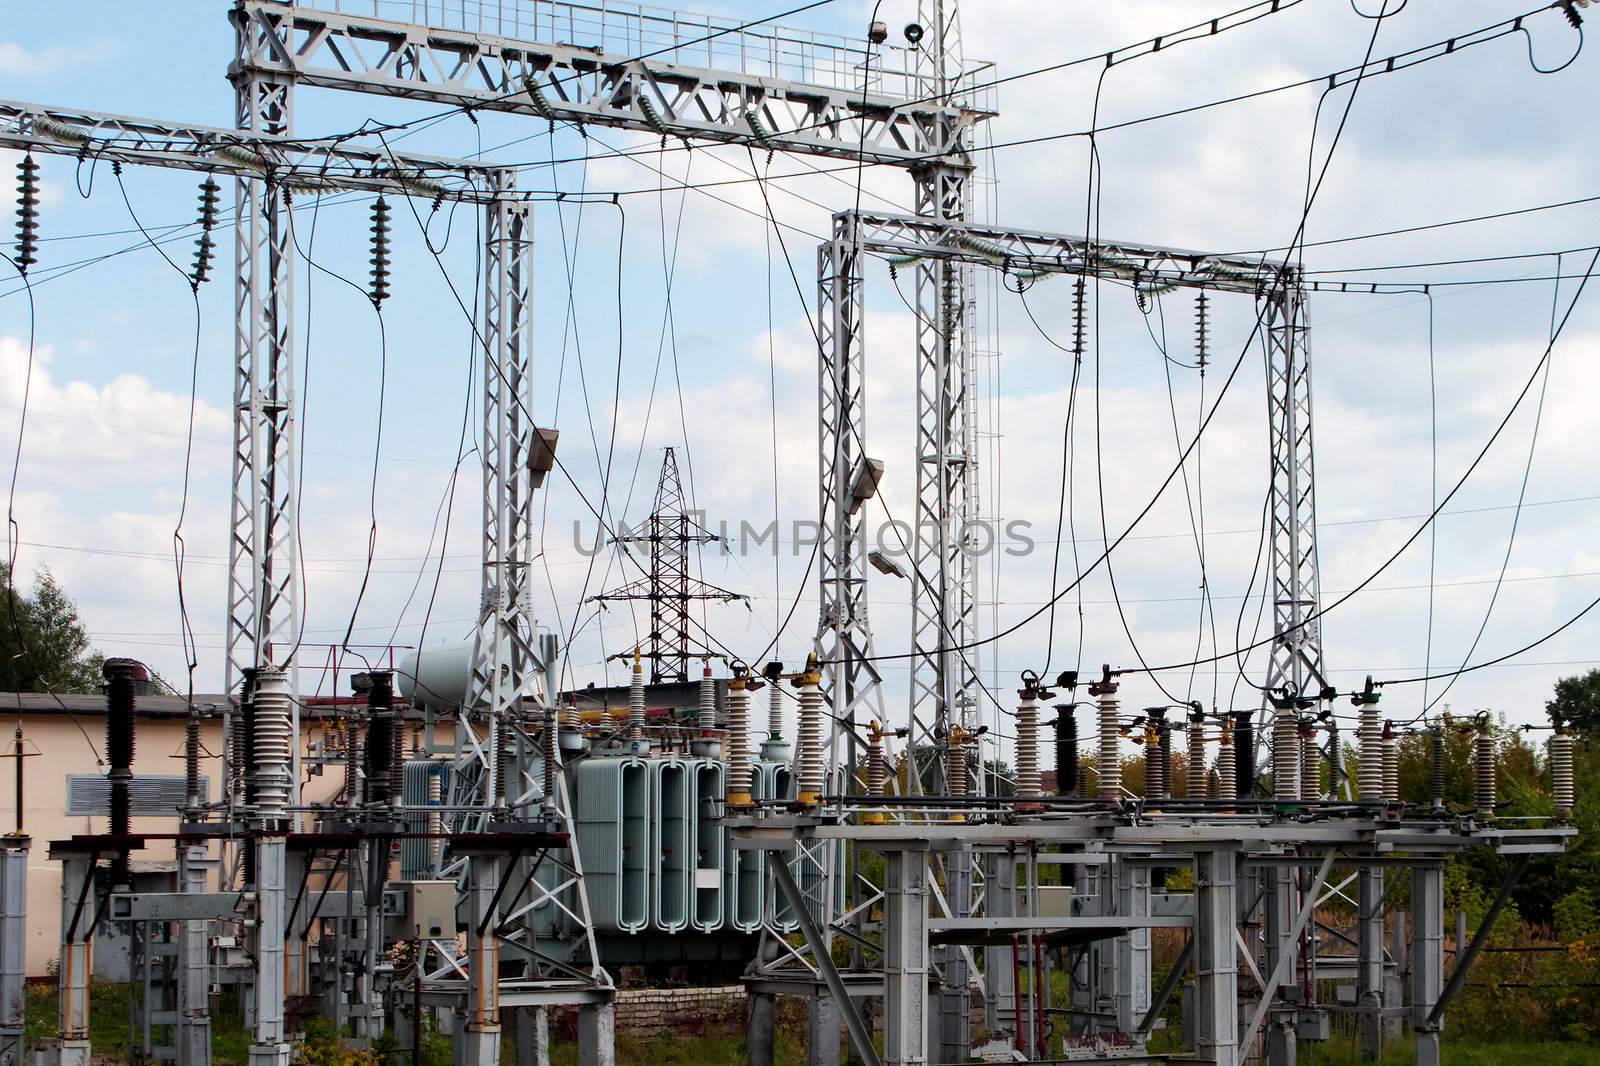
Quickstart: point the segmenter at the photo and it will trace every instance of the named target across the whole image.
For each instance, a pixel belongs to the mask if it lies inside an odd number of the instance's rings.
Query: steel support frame
[[[1258,752],[1271,736],[1270,719],[1279,715],[1299,716],[1298,710],[1270,702],[1275,694],[1291,700],[1316,697],[1324,685],[1321,630],[1314,474],[1310,329],[1305,293],[1296,285],[1278,285],[1267,295],[1264,313],[1271,488],[1270,493],[1270,566],[1274,627],[1261,714],[1256,735]],[[1275,777],[1293,777],[1298,792],[1300,750],[1296,739],[1294,767],[1272,767]]]
[[[0,1066],[22,1066],[25,1056],[26,1006],[27,870],[31,841],[27,835],[17,833],[0,838]]]
[[[1236,1066],[1241,1060],[1239,1041],[1238,966],[1235,933],[1238,914],[1239,853],[1234,849],[1221,848],[1195,852],[1195,910],[1193,936],[1196,983],[1195,1043],[1198,1058],[1220,1066]]]
[[[208,1066],[211,1060],[210,971],[210,920],[194,919],[179,922],[177,965],[177,1059],[179,1066]],[[179,844],[179,892],[196,896],[206,892],[208,872],[211,866],[208,849],[202,844]],[[285,938],[288,944],[298,943],[290,936]]]
[[[293,281],[294,251],[286,186],[268,176],[236,180],[234,434],[224,690],[232,697],[244,672],[272,664],[289,673],[291,693],[299,692],[293,664],[286,657],[298,643],[300,583],[297,561]],[[250,57],[269,45],[244,22],[235,22],[236,56],[229,73],[236,95],[235,127],[246,133],[285,138],[292,129],[293,81],[255,69]],[[298,702],[294,703],[292,727],[298,737]],[[298,746],[292,775],[299,781]]]
[[[556,42],[573,30],[565,24],[529,24],[528,32],[548,38],[543,43],[502,36],[503,26],[456,29],[416,25],[311,5],[293,5],[274,0],[237,0],[234,17],[248,21],[266,45],[252,57],[257,68],[308,85],[518,114],[555,121],[600,125],[710,142],[904,166],[948,154],[948,136],[976,116],[940,102],[922,100],[909,81],[890,93],[862,82],[866,53],[812,41],[813,70],[840,65],[836,84],[792,80],[771,69],[732,70],[714,64],[727,53],[721,48],[704,66],[645,47],[631,55]],[[777,36],[760,37],[760,49],[783,47]],[[737,46],[742,37],[723,32],[724,43]],[[872,60],[882,81],[883,60]],[[612,18],[631,18],[620,10]]]

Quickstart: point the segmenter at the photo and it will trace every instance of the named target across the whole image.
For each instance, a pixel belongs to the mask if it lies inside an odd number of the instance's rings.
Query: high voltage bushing
[[[1060,797],[1076,794],[1079,772],[1078,745],[1078,730],[1073,703],[1054,705],[1058,715],[1054,723],[1055,733],[1055,756],[1056,792]]]
[[[18,209],[16,266],[19,274],[26,275],[30,267],[36,263],[39,193],[38,171],[39,167],[30,154],[26,154],[18,165]]]
[[[372,212],[371,243],[372,247],[371,266],[372,283],[369,295],[374,305],[381,305],[389,294],[389,208],[385,198],[380,195],[373,204]]]
[[[1016,718],[1017,737],[1015,759],[1016,763],[1015,792],[1018,799],[1035,800],[1042,794],[1039,765],[1038,722],[1038,705],[1039,689],[1037,676],[1030,672],[1022,674],[1023,685],[1018,691],[1019,699]]]
[[[245,668],[242,672],[238,709],[232,724],[232,755],[235,774],[238,780],[236,795],[240,804],[248,811],[256,802],[255,734],[256,724],[253,711],[257,681],[256,668]],[[256,881],[255,848],[242,847],[242,877],[245,885],[254,885]]]
[[[1488,721],[1485,717],[1478,722],[1474,736],[1474,784],[1475,806],[1477,815],[1486,820],[1494,818],[1497,795],[1496,768],[1496,746],[1494,734]]]
[[[554,707],[548,704],[543,708],[542,717],[541,746],[543,758],[542,792],[544,806],[549,807],[554,806],[557,787],[556,777],[559,757],[557,736],[556,715]]]
[[[1292,698],[1273,699],[1272,740],[1273,799],[1279,802],[1296,802],[1300,796],[1301,783],[1300,764],[1301,744],[1299,715]]]
[[[1555,732],[1548,743],[1548,756],[1551,773],[1551,788],[1556,818],[1562,821],[1571,821],[1575,804],[1574,753],[1574,739],[1559,720],[1555,725]]]
[[[214,252],[213,230],[218,219],[219,185],[208,176],[200,188],[200,221],[201,232],[197,242],[194,270],[191,279],[192,285],[197,288],[208,279]]]
[[[1205,797],[1207,776],[1205,749],[1204,715],[1196,704],[1186,724],[1186,791],[1189,799],[1199,799]]]
[[[1228,798],[1249,799],[1254,797],[1256,785],[1255,754],[1255,732],[1253,712],[1247,711],[1232,712],[1232,728],[1231,735],[1234,765],[1233,795]]]
[[[130,786],[133,778],[131,767],[135,753],[135,684],[143,669],[132,660],[115,658],[105,661],[103,675],[107,682],[106,757],[110,767],[108,777],[110,786],[109,831],[113,837],[126,838],[131,830]],[[120,886],[130,884],[127,847],[122,844],[113,855],[112,884]]]
[[[641,652],[636,646],[634,653],[630,680],[628,714],[628,737],[631,741],[640,742],[644,740],[646,720],[644,681]]]
[[[820,802],[824,783],[824,771],[822,749],[821,677],[815,653],[808,656],[805,672],[795,681],[799,688],[799,706],[795,763],[798,777],[797,798],[800,805],[815,806]]]
[[[1385,721],[1383,728],[1381,755],[1382,779],[1382,794],[1385,802],[1394,803],[1400,802],[1399,767],[1399,740],[1391,721]]]
[[[380,805],[389,802],[392,794],[392,770],[395,759],[395,745],[399,737],[398,723],[394,719],[393,675],[387,671],[373,671],[368,673],[367,704],[368,720],[364,746],[363,768],[366,779],[366,800],[369,804]]]
[[[1369,676],[1363,691],[1354,695],[1351,700],[1358,709],[1357,750],[1357,788],[1360,801],[1370,803],[1382,801],[1384,789],[1383,760],[1383,726],[1378,706],[1380,695],[1375,689],[1372,680]]]
[[[257,670],[251,717],[254,727],[255,811],[261,823],[270,825],[285,818],[293,793],[292,763],[293,739],[291,697],[284,672],[272,667]]]
[[[185,776],[185,811],[191,814],[197,813],[206,801],[201,788],[200,759],[201,739],[200,717],[198,709],[191,704],[185,726],[184,756]]]
[[[1302,801],[1309,802],[1318,800],[1321,796],[1320,783],[1320,755],[1316,739],[1316,727],[1312,721],[1304,720],[1301,724],[1301,780],[1300,797]]]
[[[1428,730],[1430,754],[1430,782],[1429,786],[1430,806],[1434,811],[1443,811],[1445,807],[1446,763],[1446,748],[1444,726],[1436,721]]]
[[[733,676],[728,684],[727,698],[726,751],[728,766],[725,801],[727,806],[747,808],[753,805],[752,792],[750,742],[748,728],[750,679],[742,663],[733,663]]]
[[[1216,765],[1217,799],[1226,801],[1238,798],[1239,777],[1237,771],[1235,733],[1232,716],[1223,716]]]
[[[968,768],[966,747],[970,736],[959,723],[952,726],[946,740],[945,762],[946,793],[953,798],[959,801],[969,794]],[[950,815],[951,821],[964,821],[966,816],[960,812]],[[1018,795],[1023,795],[1019,786]],[[1033,775],[1037,777],[1036,767]]]
[[[1089,685],[1089,692],[1097,701],[1099,798],[1109,800],[1121,800],[1120,725],[1120,702],[1117,696],[1118,684],[1112,678],[1109,665],[1104,665],[1102,680]]]
[[[343,747],[344,789],[344,806],[355,807],[362,803],[361,788],[361,777],[362,747],[357,741],[357,719],[360,712],[352,706],[342,722],[336,722]]]
[[[778,662],[768,662],[765,672],[772,680],[769,692],[767,726],[768,740],[773,741],[781,740],[782,726],[782,703],[783,699],[781,686],[777,683],[782,671],[782,664]]]
[[[1155,734],[1155,746],[1156,765],[1158,769],[1159,786],[1158,799],[1170,799],[1172,790],[1172,767],[1171,732],[1170,725],[1165,718],[1166,709],[1161,709],[1156,712]]]
[[[865,780],[867,795],[872,798],[886,794],[887,774],[883,741],[885,734],[877,720],[872,720],[868,728],[865,761]],[[882,824],[886,818],[881,812],[869,812],[863,814],[860,820],[864,824]]]
[[[713,729],[716,725],[715,682],[709,662],[704,665],[700,684],[697,723],[701,730]]]

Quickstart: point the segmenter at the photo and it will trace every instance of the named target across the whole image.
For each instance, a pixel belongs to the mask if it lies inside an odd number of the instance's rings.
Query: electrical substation
[[[22,154],[17,268],[32,267],[50,208],[39,208],[36,155],[200,174],[202,233],[191,274],[196,289],[232,259],[235,308],[225,700],[187,707],[183,794],[151,801],[130,767],[150,675],[133,659],[106,661],[104,831],[35,841],[20,820],[25,744],[16,742],[18,826],[0,845],[0,1056],[6,1066],[92,1066],[88,1005],[96,940],[115,936],[129,954],[131,1060],[210,1066],[217,990],[237,991],[251,1032],[250,1066],[285,1066],[308,1018],[329,1017],[351,1044],[420,1047],[424,1029],[448,1033],[458,1066],[547,1066],[554,1017],[575,1012],[580,1063],[611,1066],[618,970],[685,968],[745,986],[749,1064],[771,1066],[783,1000],[803,1003],[806,1052],[813,1066],[1004,1062],[1293,1064],[1338,1015],[1355,1017],[1367,1055],[1404,1036],[1422,1066],[1438,1066],[1449,1008],[1530,857],[1563,851],[1573,838],[1572,738],[1558,721],[1549,748],[1557,817],[1538,821],[1497,819],[1497,753],[1486,723],[1477,728],[1472,809],[1447,806],[1441,775],[1427,803],[1403,802],[1381,685],[1341,693],[1324,672],[1312,443],[1311,324],[1319,283],[1285,259],[1063,235],[975,217],[976,135],[994,114],[995,66],[962,56],[956,0],[920,0],[916,23],[838,39],[747,21],[588,0],[421,4],[371,0],[231,0],[237,123],[223,129],[0,100],[0,146]],[[621,652],[627,686],[563,679],[561,639],[535,622],[534,533],[543,496],[563,493],[561,427],[534,424],[532,210],[514,167],[407,153],[395,138],[312,136],[294,117],[307,92],[378,94],[423,106],[657,135],[670,141],[904,172],[905,211],[885,212],[842,201],[815,259],[817,548],[807,592],[820,598],[812,655],[791,663],[716,637],[697,607],[741,598],[695,575],[696,550],[718,536],[689,505],[672,448],[662,462],[648,520],[614,539],[638,561],[639,577],[596,592],[594,602],[643,604],[649,640]],[[1266,359],[1271,667],[1258,710],[1122,706],[1120,669],[1025,673],[990,693],[967,651],[1006,640],[980,621],[977,566],[965,547],[979,504],[975,310],[987,277],[1070,286],[1081,358],[1086,283],[1196,294],[1199,355],[1206,358],[1208,309],[1232,301],[1253,314]],[[481,215],[478,354],[482,536],[479,621],[461,646],[393,652],[320,712],[329,729],[305,742],[297,510],[294,198],[333,191],[373,197],[371,301],[386,299],[403,200]],[[867,260],[907,276],[915,322],[915,442],[867,434]],[[1444,860],[1468,848],[1509,857],[1498,897],[1447,968]],[[59,1037],[23,1048],[24,932],[59,926]],[[868,529],[886,471],[914,469],[916,510],[903,565],[874,552]],[[1280,9],[1270,0],[1105,57],[1106,66],[1246,25]],[[907,577],[912,633],[873,631],[868,571]],[[61,871],[59,908],[27,913],[25,878],[42,851]],[[177,855],[170,885],[136,884],[129,862],[159,844]],[[909,667],[910,709],[885,707],[883,663]],[[202,785],[202,731],[220,727],[221,791]],[[1182,936],[1180,960],[1158,980],[1151,947],[1157,929]],[[1147,1050],[1172,1003],[1181,1004],[1181,1051]],[[1351,936],[1324,931],[1317,912],[1335,898],[1357,910]],[[984,701],[1003,703],[1015,736],[995,737],[979,720]],[[129,827],[134,812],[169,816],[158,834]],[[1051,1004],[1052,974],[1070,980],[1070,1010]],[[1442,763],[1447,722],[1421,722]],[[1143,767],[1139,789],[1122,781],[1130,758]]]

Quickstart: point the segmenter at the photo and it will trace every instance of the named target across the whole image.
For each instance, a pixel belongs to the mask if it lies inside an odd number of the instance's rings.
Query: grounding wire
[[[200,279],[185,271],[153,241],[135,212],[122,179],[120,165],[113,165],[113,171],[120,194],[130,218],[147,242],[188,285],[194,305],[194,341],[191,359],[189,397],[186,418],[184,457],[180,503],[172,534],[172,555],[186,673],[185,706],[192,706],[194,695],[194,679],[199,660],[188,610],[184,578],[185,543],[183,537],[183,528],[187,512],[191,482],[195,420],[198,398],[198,376],[202,323],[199,295]]]
[[[1036,619],[1067,592],[1075,588],[1128,537],[1154,508],[1178,474],[1182,466],[1219,409],[1257,336],[1261,335],[1267,308],[1273,298],[1288,282],[1287,272],[1281,269],[1275,277],[1270,290],[1263,293],[1253,327],[1210,410],[1202,421],[1195,438],[1181,456],[1179,465],[1168,472],[1155,492],[1134,517],[1127,527],[1086,569],[1082,569],[1067,588],[1053,594],[1047,605],[1030,613],[1011,625],[987,637],[968,642],[953,650],[966,650],[996,641],[1019,630]],[[1342,133],[1355,95],[1353,91],[1322,170],[1324,178]],[[919,653],[914,651],[863,656],[861,661],[876,662],[916,657]],[[1291,246],[1299,240],[1309,217],[1309,205],[1301,214]],[[1354,87],[1358,90],[1363,78],[1358,75]],[[1320,177],[1311,199],[1322,186]],[[1357,71],[1364,71],[1368,64],[1364,63]],[[1186,668],[1189,664],[1185,663],[1173,668]],[[1376,39],[1374,35],[1369,51]]]
[[[1541,380],[1539,396],[1535,406],[1533,424],[1519,487],[1518,497],[1500,567],[1487,605],[1475,635],[1461,662],[1461,667],[1467,667],[1477,649],[1495,608],[1506,576],[1519,529],[1523,505],[1537,447],[1553,360],[1546,364]],[[1425,717],[1447,695],[1459,675],[1453,675],[1431,701],[1426,696],[1428,682],[1424,682],[1423,712],[1418,718]],[[1560,288],[1559,282],[1553,287],[1550,314],[1549,330],[1553,338],[1559,306]],[[1431,673],[1431,657],[1425,661],[1425,670]],[[1558,257],[1557,274],[1561,270]]]

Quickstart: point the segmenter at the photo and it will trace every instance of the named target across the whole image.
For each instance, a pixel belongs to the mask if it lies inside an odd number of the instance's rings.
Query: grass
[[[1595,1066],[1600,1063],[1600,1048],[1585,1043],[1546,1041],[1468,1042],[1466,1034],[1452,1034],[1446,1030],[1441,1049],[1443,1066]],[[1326,1043],[1301,1043],[1298,1055],[1300,1066],[1373,1066],[1369,1061],[1361,1059],[1357,1042],[1350,1038],[1337,1038]],[[1412,1042],[1408,1039],[1386,1045],[1378,1066],[1414,1066],[1415,1058]]]
[[[747,1061],[744,1037],[740,1035],[683,1037],[637,1037],[618,1032],[616,1040],[616,1061],[620,1063],[639,1063],[651,1066],[745,1066]],[[774,1059],[775,1066],[803,1066],[806,1060],[805,1051],[798,1036],[779,1028]],[[572,1042],[559,1042],[552,1045],[551,1066],[577,1066],[577,1044]]]
[[[1442,1052],[1443,1066],[1600,1066],[1600,1046],[1575,1042],[1539,1041],[1480,1042],[1467,1033],[1445,1031]],[[744,1066],[746,1059],[744,1035],[655,1036],[646,1038],[618,1032],[616,1040],[617,1061],[662,1066]],[[126,1062],[128,986],[98,983],[91,987],[91,1041],[98,1061]],[[244,1066],[248,1059],[249,1034],[244,1030],[237,1002],[227,996],[213,1015],[213,1062],[218,1066]],[[1298,1058],[1301,1066],[1372,1066],[1360,1058],[1357,1042],[1351,1037],[1338,1037],[1326,1043],[1301,1043]],[[57,1034],[58,1006],[54,987],[28,986],[26,1024],[28,1042]],[[800,1033],[779,1026],[774,1066],[803,1066],[806,1056]],[[1410,1039],[1389,1044],[1378,1066],[1413,1066],[1415,1059]],[[450,1059],[448,1039],[429,1032],[425,1066],[447,1066]],[[577,1043],[557,1040],[552,1047],[552,1066],[577,1066]],[[508,1060],[515,1051],[507,1040]]]

